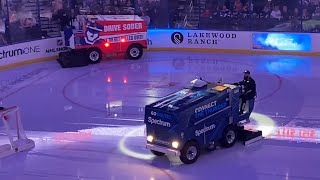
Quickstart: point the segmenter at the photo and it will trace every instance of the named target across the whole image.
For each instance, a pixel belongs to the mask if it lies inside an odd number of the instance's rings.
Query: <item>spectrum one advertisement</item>
[[[307,34],[301,34],[281,33],[253,33],[253,49],[266,50],[270,50],[291,51],[305,51],[303,52],[311,51],[311,35]]]

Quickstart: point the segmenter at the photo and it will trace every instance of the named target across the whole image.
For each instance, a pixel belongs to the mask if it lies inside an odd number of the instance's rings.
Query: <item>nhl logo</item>
[[[57,42],[57,46],[63,46],[63,40],[62,39],[58,39]]]

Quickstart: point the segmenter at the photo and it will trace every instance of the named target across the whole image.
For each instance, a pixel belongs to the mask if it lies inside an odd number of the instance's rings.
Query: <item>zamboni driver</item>
[[[244,73],[244,77],[243,80],[237,83],[234,83],[234,85],[239,85],[244,86],[244,91],[242,95],[240,97],[242,101],[240,109],[240,114],[243,114],[247,100],[249,104],[248,111],[251,113],[253,110],[255,99],[257,95],[256,90],[256,84],[254,80],[251,76],[250,73],[251,75],[250,71],[246,70]]]

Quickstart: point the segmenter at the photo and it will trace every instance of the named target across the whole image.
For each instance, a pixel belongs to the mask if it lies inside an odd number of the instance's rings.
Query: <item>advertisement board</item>
[[[263,50],[267,50],[288,51],[297,51],[308,52],[312,50],[312,41],[311,34],[286,33],[253,33],[252,36],[252,49]]]
[[[167,29],[149,29],[147,34],[149,50],[174,50],[174,51],[195,49],[195,51],[208,50],[218,50],[215,52],[220,52],[236,53],[243,52],[252,53],[259,52],[272,54],[273,53],[277,54],[282,52],[296,54],[298,53],[304,55],[320,55],[320,45],[318,42],[320,35],[316,33],[312,34],[308,33],[279,33],[231,31],[188,30]],[[67,50],[62,39],[63,38],[51,38],[49,39],[45,39],[0,47],[0,69],[5,69],[8,65],[25,62],[26,61],[38,61],[42,59],[53,59],[61,52]],[[287,59],[285,62],[268,64],[268,69],[279,71],[281,69],[285,66],[287,71],[294,69],[292,63],[297,63]],[[106,30],[110,30],[108,26]]]
[[[26,61],[34,60],[53,57],[58,55],[60,51],[61,52],[67,49],[64,45],[62,38],[49,38],[51,39],[46,39],[17,44],[1,47],[0,48],[0,67],[6,66],[11,64],[20,63]]]
[[[217,31],[195,30],[187,30],[165,29],[157,29],[153,30],[148,30],[148,46],[150,49],[157,48],[189,48],[202,49],[200,48],[207,49],[234,49],[249,50],[251,47],[251,32],[222,31]]]
[[[319,57],[320,55],[320,45],[319,41],[320,37],[320,33],[312,33],[310,34],[311,36],[312,42],[311,47],[312,45],[312,52],[316,53]]]

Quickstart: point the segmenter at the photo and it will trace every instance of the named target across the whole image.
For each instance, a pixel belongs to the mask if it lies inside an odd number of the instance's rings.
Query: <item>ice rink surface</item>
[[[214,179],[221,180],[235,179],[258,180],[313,180],[320,179],[319,165],[320,161],[320,98],[319,94],[320,70],[320,60],[316,57],[283,56],[275,55],[251,55],[174,52],[147,52],[141,60],[135,61],[117,59],[103,61],[99,64],[79,68],[63,69],[55,60],[16,68],[1,72],[0,81],[0,102],[2,106],[19,106],[23,124],[28,136],[36,142],[36,148],[26,153],[20,153],[0,160],[0,180],[7,180],[168,180]],[[223,82],[232,83],[242,80],[243,70],[250,70],[257,84],[258,96],[250,127],[262,130],[266,138],[247,147],[239,143],[229,149],[218,149],[212,153],[203,152],[198,161],[191,165],[182,165],[178,158],[170,157],[154,157],[145,147],[144,126],[143,122],[144,106],[187,85],[197,75],[209,81],[217,81],[222,78]],[[3,132],[0,136],[0,144],[6,143],[6,137]],[[0,130],[4,130],[1,123]]]

